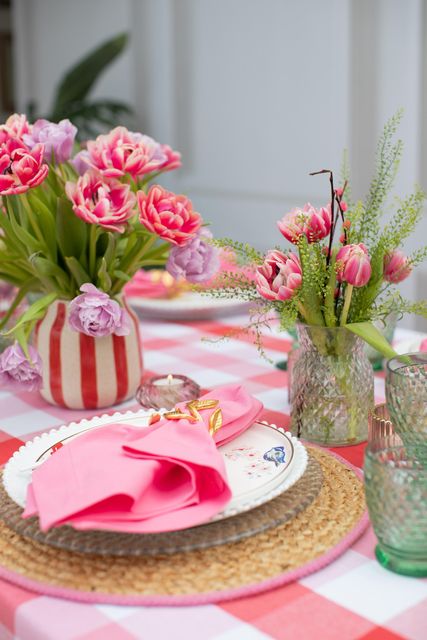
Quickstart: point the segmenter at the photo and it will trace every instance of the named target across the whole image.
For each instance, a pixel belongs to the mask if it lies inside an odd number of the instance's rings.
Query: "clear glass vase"
[[[303,439],[326,446],[344,446],[361,442],[367,439],[368,415],[374,404],[374,380],[372,367],[366,354],[363,340],[344,328],[340,327],[331,328],[298,324],[299,347],[299,356],[293,366],[291,395],[292,399],[292,431]]]

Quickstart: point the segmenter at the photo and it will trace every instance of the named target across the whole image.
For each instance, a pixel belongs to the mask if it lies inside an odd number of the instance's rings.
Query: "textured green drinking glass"
[[[402,446],[375,450],[367,448],[365,455],[365,494],[370,517],[378,542],[375,552],[380,564],[391,571],[405,575],[422,577],[427,575],[427,466],[425,462],[427,458],[427,444],[422,445],[418,443],[416,446]]]
[[[395,358],[388,360],[386,374],[386,401],[395,430],[402,438],[405,444],[420,442],[422,444],[427,442],[427,352],[404,355],[403,359]]]

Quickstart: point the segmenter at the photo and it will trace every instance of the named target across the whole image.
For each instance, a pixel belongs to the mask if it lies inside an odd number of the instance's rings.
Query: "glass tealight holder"
[[[364,466],[366,499],[370,517],[378,542],[375,550],[376,558],[383,567],[396,573],[411,576],[427,576],[427,466],[425,462],[427,458],[427,444],[372,449],[366,448]]]
[[[201,390],[199,385],[189,378],[183,375],[173,374],[153,377],[143,382],[138,389],[136,394],[136,398],[143,408],[166,409],[173,409],[177,404],[199,398]]]
[[[427,440],[427,352],[409,354],[388,360],[386,374],[386,401],[394,428],[406,445],[413,443],[425,444]]]

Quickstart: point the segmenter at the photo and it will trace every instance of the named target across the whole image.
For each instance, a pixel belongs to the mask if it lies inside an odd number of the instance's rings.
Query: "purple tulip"
[[[44,161],[51,162],[53,153],[55,163],[62,163],[66,161],[70,158],[72,151],[77,128],[67,119],[63,119],[58,123],[54,123],[43,119],[39,119],[33,124],[31,133],[23,135],[23,139],[26,145],[31,149],[37,144],[42,143],[44,146]]]
[[[77,153],[71,161],[71,163],[74,167],[78,174],[81,176],[90,168],[90,161],[88,152],[85,148]]]
[[[173,246],[170,252],[166,268],[169,273],[176,279],[184,278],[189,282],[194,284],[205,282],[211,279],[219,269],[220,263],[219,250],[204,239],[212,239],[212,235],[207,229],[202,229],[195,237],[191,239],[183,246]]]
[[[126,310],[122,308],[118,302],[112,299],[104,292],[98,289],[92,283],[86,283],[79,288],[84,293],[76,297],[70,302],[69,311],[69,324],[73,330],[95,337],[102,337],[114,334],[120,336],[128,335],[130,331],[129,319]]]
[[[31,362],[27,359],[20,345],[16,341],[14,344],[6,348],[0,356],[0,387],[15,391],[21,391],[23,390],[32,391],[40,389],[42,385],[42,363],[39,355],[35,348],[29,345],[29,353]]]

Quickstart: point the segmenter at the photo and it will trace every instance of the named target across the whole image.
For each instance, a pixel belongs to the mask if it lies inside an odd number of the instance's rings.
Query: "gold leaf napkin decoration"
[[[188,413],[176,408],[164,414],[164,417],[170,420],[178,420],[185,419],[192,423],[204,422],[200,413],[200,411],[216,408],[209,418],[209,433],[212,436],[220,429],[223,423],[222,413],[221,409],[218,405],[220,401],[213,399],[206,399],[204,400],[194,400],[187,403],[186,406]]]

